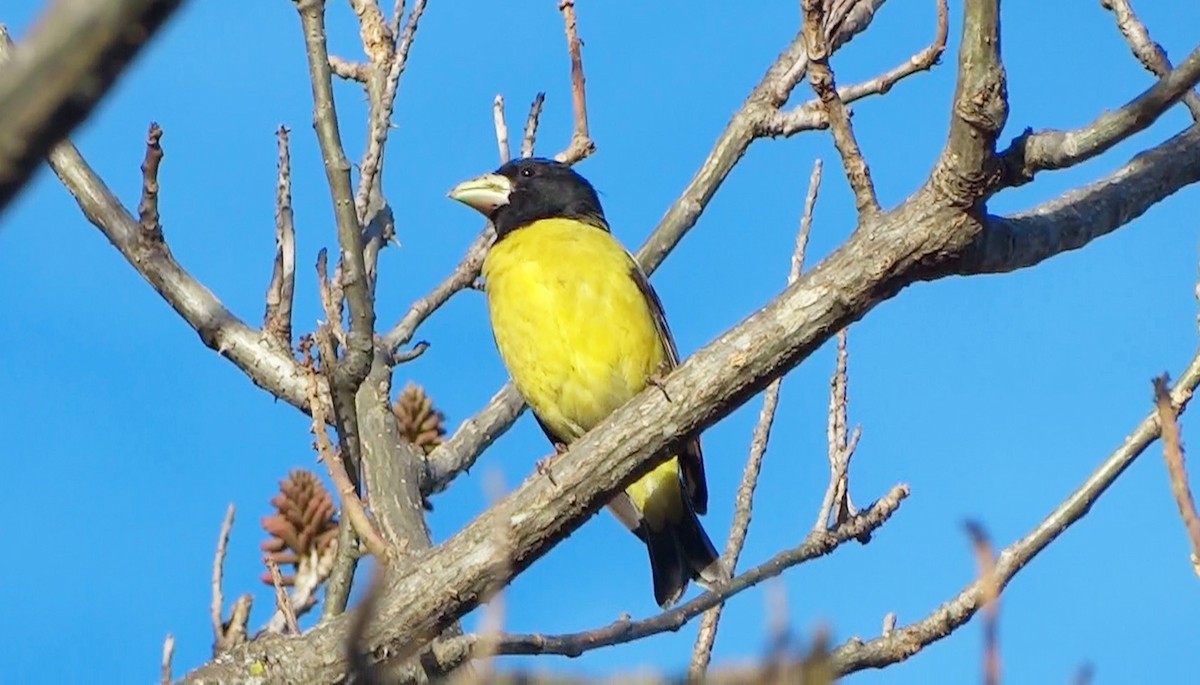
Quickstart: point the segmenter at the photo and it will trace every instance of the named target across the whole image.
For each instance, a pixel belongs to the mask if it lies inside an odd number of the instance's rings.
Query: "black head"
[[[462,183],[450,192],[450,196],[469,205],[487,216],[494,223],[498,239],[541,218],[573,218],[605,230],[607,226],[599,199],[592,185],[568,165],[553,160],[538,158],[525,158],[506,163],[493,173]]]

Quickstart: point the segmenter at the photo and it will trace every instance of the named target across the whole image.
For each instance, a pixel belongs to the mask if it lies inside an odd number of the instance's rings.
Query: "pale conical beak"
[[[511,180],[505,176],[497,174],[488,174],[459,184],[449,191],[447,196],[473,208],[486,216],[490,216],[495,209],[508,203],[512,185]]]

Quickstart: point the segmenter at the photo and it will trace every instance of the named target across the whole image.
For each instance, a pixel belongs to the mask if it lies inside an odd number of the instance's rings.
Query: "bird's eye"
[[[534,176],[534,170],[529,167],[521,168],[520,175],[527,178]]]

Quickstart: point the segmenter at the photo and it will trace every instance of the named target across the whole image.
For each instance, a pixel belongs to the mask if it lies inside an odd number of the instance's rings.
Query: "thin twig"
[[[406,3],[405,0],[394,0],[392,17],[389,23],[389,29],[394,38],[399,42],[400,34],[400,29],[401,21],[403,17]]]
[[[1190,543],[1191,551],[1190,560],[1196,573],[1200,577],[1200,520],[1188,482],[1176,410],[1168,390],[1169,378],[1165,375],[1154,379],[1155,404],[1159,423],[1161,427],[1165,461],[1169,477],[1171,491],[1180,513]]]
[[[558,7],[563,17],[570,64],[572,103],[574,122],[571,138],[568,147],[554,157],[559,161],[569,164],[577,163],[595,151],[595,145],[589,134],[586,99],[585,80],[581,52],[582,44],[577,34],[577,25],[574,0],[560,0]]]
[[[223,569],[228,543],[234,522],[235,506],[231,502],[227,507],[220,529],[211,572],[211,589],[210,620],[214,635],[214,656],[224,650],[227,631],[224,625],[223,610],[224,601],[222,587]]]
[[[511,157],[508,130],[505,118],[504,100],[502,95],[498,94],[494,97],[493,106],[493,119],[497,144],[499,160],[501,165],[507,163]]]
[[[337,547],[335,543],[321,552],[316,549],[310,550],[308,558],[302,560],[298,565],[288,597],[287,611],[277,605],[276,610],[262,631],[269,633],[280,633],[290,626],[289,615],[297,621],[317,604],[317,591],[329,577],[337,557]]]
[[[829,56],[832,51],[826,39],[824,28],[825,20],[825,0],[803,0],[801,4],[803,15],[803,30],[808,52],[808,75],[813,90],[820,100],[828,118],[833,139],[842,161],[846,177],[854,193],[856,208],[860,215],[873,215],[879,212],[880,208],[868,166],[854,136],[849,112],[838,93],[833,72],[829,64]]]
[[[401,319],[382,339],[385,348],[394,352],[399,347],[410,341],[418,328],[431,314],[442,306],[456,293],[471,286],[479,275],[483,260],[489,247],[494,239],[494,230],[490,224],[474,239],[463,258],[449,275],[426,295],[414,301]]]
[[[1116,480],[1161,434],[1157,412],[1152,412],[1140,422],[1119,447],[1073,492],[1027,534],[1001,551],[997,558],[993,577],[987,580],[977,579],[921,620],[864,643],[855,637],[834,650],[831,656],[837,675],[845,675],[869,668],[882,668],[910,657],[928,645],[947,636],[971,619],[980,608],[991,586],[998,594],[1022,568],[1063,533],[1087,514],[1099,498]],[[1191,360],[1171,393],[1172,402],[1180,413],[1200,383],[1200,354]]]
[[[175,644],[175,640],[173,634],[168,633],[163,643],[160,670],[160,685],[167,685],[172,684],[172,666]]]
[[[948,13],[947,0],[937,0],[937,20],[934,38],[930,44],[895,67],[869,80],[847,86],[840,86],[837,91],[839,98],[845,105],[870,96],[887,94],[892,87],[905,78],[930,69],[937,64],[945,49],[948,36]],[[791,136],[805,131],[822,130],[829,127],[829,119],[820,99],[813,99],[785,111],[777,109],[764,116],[759,128],[761,135],[778,136]]]
[[[294,297],[295,269],[295,235],[291,191],[291,177],[289,143],[289,130],[281,125],[277,130],[277,172],[275,222],[275,233],[276,251],[271,279],[267,291],[263,326],[264,336],[290,354],[292,339],[292,312]]]
[[[342,325],[342,319],[340,289],[336,288],[328,275],[328,251],[323,247],[318,253],[315,267],[318,278],[318,293],[325,319],[325,323],[329,328],[335,342],[344,346],[346,341],[345,332]]]
[[[495,654],[555,654],[573,657],[594,649],[635,641],[651,635],[676,630],[697,616],[737,594],[764,581],[778,576],[791,567],[830,554],[841,544],[876,529],[885,523],[909,494],[908,486],[897,485],[858,516],[829,531],[809,532],[804,541],[796,547],[779,553],[765,562],[712,588],[688,602],[644,620],[634,621],[624,615],[612,624],[592,630],[562,635],[526,635],[508,634],[500,636],[494,644]],[[434,648],[440,664],[455,664],[471,657],[481,641],[479,635],[466,635]]]
[[[522,158],[528,158],[534,156],[534,151],[538,126],[545,98],[545,92],[538,92],[531,103],[524,127],[522,141],[520,149],[520,154]]]
[[[142,189],[138,209],[139,223],[143,232],[153,239],[162,240],[162,233],[158,205],[159,182],[158,177],[159,169],[163,156],[161,144],[162,130],[157,123],[151,123],[147,135],[145,156],[141,166],[142,176]]]
[[[329,57],[329,63],[332,73],[342,79],[355,81],[361,83],[367,82],[369,66],[363,63],[351,61],[332,54]]]
[[[7,206],[50,150],[80,124],[90,113],[149,40],[160,30],[168,18],[182,5],[181,0],[61,0],[50,5],[14,52],[20,57],[0,70],[0,185],[0,210]],[[5,61],[10,41],[7,31],[0,26],[0,61]]]
[[[781,377],[769,383],[763,395],[763,404],[756,424],[753,430],[749,454],[736,495],[733,521],[721,561],[730,572],[735,569],[745,542],[752,514],[754,494],[768,443],[778,401],[781,382]],[[821,159],[816,159],[810,176],[800,224],[791,258],[787,283],[791,285],[797,281],[802,271],[812,222],[812,215],[819,190],[822,168]],[[688,674],[691,679],[701,679],[709,664],[723,605],[718,605],[704,613],[693,649]]]
[[[854,514],[854,507],[850,498],[848,480],[848,468],[861,435],[861,427],[856,426],[853,431],[848,431],[848,367],[847,330],[838,331],[835,368],[830,380],[830,395],[827,424],[827,454],[830,478],[813,529],[822,529],[835,524],[846,517]]]
[[[360,178],[354,202],[360,223],[367,223],[367,207],[371,192],[382,167],[384,147],[391,127],[390,123],[400,78],[406,68],[408,56],[416,34],[420,19],[425,9],[426,0],[417,0],[408,16],[402,34],[394,45],[394,50],[390,44],[387,49],[371,50],[368,46],[368,54],[371,55],[373,68],[381,70],[386,66],[387,70],[383,90],[378,103],[372,103],[368,125],[368,144],[360,165]],[[382,22],[377,6],[371,16]],[[404,7],[401,3],[396,10],[402,12]],[[370,41],[364,39],[364,45],[369,46]]]
[[[264,557],[264,561],[269,571],[274,589],[276,610],[283,613],[286,621],[286,625],[293,635],[300,635],[300,630],[296,616],[287,593],[283,586],[282,577],[278,566],[274,560],[269,557]]]
[[[1152,40],[1146,27],[1134,12],[1128,0],[1101,0],[1101,6],[1112,12],[1118,29],[1133,53],[1144,68],[1160,78],[1166,75],[1172,68],[1170,61],[1162,47]],[[1200,121],[1200,95],[1190,89],[1183,97],[1183,101],[1195,121]]]
[[[992,544],[983,527],[976,522],[968,521],[965,527],[970,538],[978,569],[978,576],[982,586],[981,599],[984,624],[983,628],[984,640],[982,678],[983,685],[1000,685],[1000,660],[998,642],[999,589],[996,583],[995,574],[996,561]]]
[[[342,511],[367,549],[384,564],[390,560],[389,548],[371,522],[348,474],[341,451],[332,445],[327,432],[323,406],[319,400],[317,379],[318,375],[311,352],[312,341],[306,339],[301,342],[302,361],[310,376],[310,405],[313,418],[311,428],[320,460],[324,463],[340,499]],[[332,345],[327,329],[319,325],[316,335],[323,369],[332,355]]]

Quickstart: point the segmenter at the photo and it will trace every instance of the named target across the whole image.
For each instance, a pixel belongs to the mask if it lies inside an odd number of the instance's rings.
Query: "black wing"
[[[691,498],[693,508],[696,513],[702,515],[706,513],[708,496],[701,449],[698,439],[692,438],[686,444],[679,457],[682,475],[685,487]],[[665,316],[661,302],[645,274],[630,254],[631,265],[630,270],[631,276],[646,299],[660,339],[666,348],[668,359],[668,369],[674,369],[679,363],[679,355]]]

